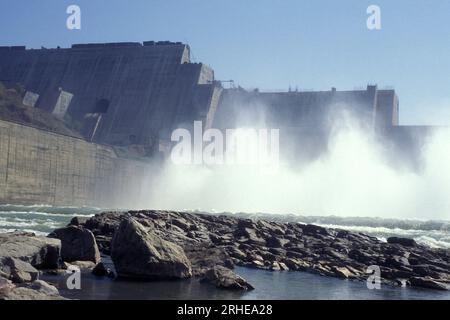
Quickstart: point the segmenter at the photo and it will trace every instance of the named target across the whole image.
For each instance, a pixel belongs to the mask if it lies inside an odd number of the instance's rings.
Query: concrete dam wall
[[[190,49],[188,45],[180,43],[150,41],[140,43],[80,44],[67,48],[45,49],[25,49],[25,47],[0,47],[0,79],[7,87],[18,83],[39,97],[34,106],[72,123],[87,140],[99,143],[113,145],[145,145],[149,148],[158,149],[159,139],[167,139],[175,128],[191,125],[196,119],[211,124],[221,89],[215,82],[213,70],[204,64],[190,62]]]
[[[83,206],[97,206],[108,208],[133,205],[140,199],[147,165],[145,162],[119,158],[112,147],[90,143],[83,140],[9,122],[0,121],[0,203],[21,204],[37,204]]]

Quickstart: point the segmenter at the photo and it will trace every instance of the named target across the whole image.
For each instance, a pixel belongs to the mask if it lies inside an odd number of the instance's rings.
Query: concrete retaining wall
[[[132,207],[140,198],[146,170],[149,166],[143,162],[119,158],[111,147],[89,143],[81,139],[61,135],[5,121],[0,121],[0,203],[21,204],[38,204],[84,206],[97,206],[107,208],[128,206]]]

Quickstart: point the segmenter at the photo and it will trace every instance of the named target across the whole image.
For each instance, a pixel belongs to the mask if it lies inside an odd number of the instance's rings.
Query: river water
[[[450,299],[450,293],[424,289],[398,288],[385,285],[379,290],[369,290],[364,283],[325,277],[314,274],[301,272],[271,272],[237,267],[236,272],[250,282],[256,289],[246,293],[230,292],[217,289],[209,285],[199,283],[198,280],[150,282],[116,281],[104,278],[97,278],[87,273],[82,273],[81,284],[81,290],[68,290],[66,284],[66,277],[57,277],[45,275],[43,279],[55,284],[65,297],[80,299],[284,299],[357,299],[361,300],[378,299]],[[96,208],[59,207],[41,206],[24,206],[2,205],[0,209],[0,233],[18,230],[29,231],[41,235],[46,235],[53,230],[66,225],[74,216],[82,216],[89,217],[104,210]],[[411,237],[422,243],[435,247],[450,248],[450,233],[447,228],[442,228],[442,223],[438,224],[439,228],[423,230],[411,228],[403,229],[398,226],[392,226],[386,227],[379,223],[376,227],[360,225],[351,225],[347,219],[345,225],[327,224],[327,220],[322,218],[319,224],[362,232],[376,236],[381,239],[394,235]],[[112,264],[106,257],[106,264]]]
[[[279,300],[336,300],[415,300],[419,299],[438,300],[450,300],[450,292],[445,292],[433,290],[405,288],[400,288],[383,285],[380,290],[369,290],[365,283],[321,276],[304,272],[272,272],[238,267],[235,271],[254,286],[255,290],[243,293],[233,291],[219,290],[211,285],[201,283],[197,280],[148,282],[118,281],[105,278],[97,278],[88,273],[82,273],[81,278],[81,289],[68,290],[66,284],[67,278],[46,275],[43,279],[57,286],[63,296],[73,299],[98,300],[125,300],[130,299],[145,300],[168,299],[198,300],[219,299],[242,300],[268,300],[272,299]]]

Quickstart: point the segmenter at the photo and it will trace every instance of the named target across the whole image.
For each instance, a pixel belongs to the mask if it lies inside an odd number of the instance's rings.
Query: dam
[[[345,110],[357,116],[385,139],[393,150],[400,150],[406,159],[412,162],[430,128],[400,126],[399,98],[394,89],[379,89],[377,85],[368,85],[366,89],[338,91],[335,87],[328,91],[311,91],[263,92],[235,87],[225,88],[220,80],[215,79],[214,70],[205,64],[191,62],[189,45],[178,42],[158,41],[124,43],[74,44],[70,48],[28,49],[22,46],[0,48],[0,82],[6,87],[6,96],[14,86],[20,86],[21,108],[46,113],[68,130],[63,132],[35,126],[34,116],[8,118],[0,117],[0,203],[66,205],[70,206],[133,207],[145,197],[143,185],[152,172],[151,164],[165,158],[171,147],[170,136],[174,129],[181,128],[191,129],[194,121],[202,121],[203,129],[216,128],[223,130],[244,127],[276,128],[280,130],[280,152],[295,162],[307,161],[323,153],[333,129],[329,125],[330,118]],[[11,105],[2,106],[8,110]]]

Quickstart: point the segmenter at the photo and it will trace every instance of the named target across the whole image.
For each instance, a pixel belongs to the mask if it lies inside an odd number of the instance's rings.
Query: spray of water
[[[437,219],[450,220],[450,129],[435,129],[421,149],[420,155],[422,163],[420,170],[413,170],[398,165],[393,166],[386,155],[386,146],[376,135],[365,127],[347,119],[334,126],[329,139],[327,151],[313,160],[300,166],[291,166],[282,161],[277,171],[266,171],[254,166],[236,165],[225,165],[221,166],[175,165],[167,162],[157,176],[152,175],[151,184],[141,207],[178,210],[198,210],[222,212],[245,212],[286,213],[313,215],[364,216],[407,219]],[[283,148],[282,140],[279,148]]]

